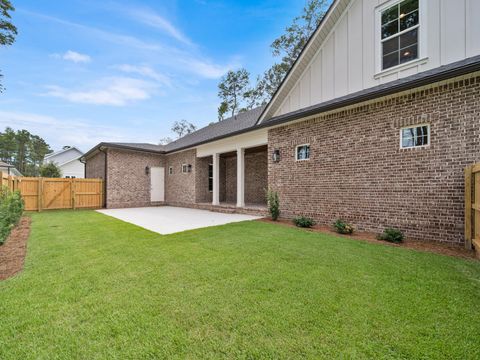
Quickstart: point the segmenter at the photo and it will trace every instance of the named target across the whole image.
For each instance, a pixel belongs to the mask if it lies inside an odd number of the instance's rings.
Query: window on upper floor
[[[400,146],[402,149],[428,146],[430,143],[430,125],[418,125],[412,127],[402,128],[400,131]]]
[[[169,168],[169,175],[172,175],[173,173],[173,168],[171,165]]]
[[[384,70],[400,65],[419,58],[419,39],[420,25],[419,21],[420,17],[419,0],[404,0],[381,11],[381,42],[382,70]]]

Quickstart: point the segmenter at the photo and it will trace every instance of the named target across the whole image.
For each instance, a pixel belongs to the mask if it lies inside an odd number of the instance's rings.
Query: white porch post
[[[220,204],[219,193],[220,188],[219,185],[220,155],[219,153],[214,153],[213,156],[213,188],[212,205],[218,205]]]
[[[237,151],[237,207],[245,207],[245,148],[238,148]]]

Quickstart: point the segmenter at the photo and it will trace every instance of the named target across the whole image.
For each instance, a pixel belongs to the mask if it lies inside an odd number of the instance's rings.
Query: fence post
[[[469,166],[465,168],[465,248],[471,251],[472,245],[472,179],[473,175],[472,172],[473,166]]]
[[[40,212],[42,211],[43,201],[43,177],[39,177],[38,180],[38,212]]]
[[[71,184],[71,189],[72,207],[74,211],[76,208],[76,183],[75,178],[74,178],[70,180]]]

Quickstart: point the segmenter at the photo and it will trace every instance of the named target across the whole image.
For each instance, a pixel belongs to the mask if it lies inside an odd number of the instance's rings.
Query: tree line
[[[245,67],[235,71],[231,70],[221,79],[218,88],[218,95],[221,101],[218,110],[218,121],[224,120],[226,116],[234,116],[240,112],[250,110],[258,106],[266,104],[273,96],[291,67],[297,59],[311,36],[318,26],[325,15],[332,0],[309,0],[303,10],[301,15],[293,19],[292,24],[287,27],[284,33],[272,42],[271,46],[272,56],[280,59],[261,75],[257,77],[255,84],[251,84],[250,73]]]
[[[40,174],[42,164],[46,155],[52,152],[52,150],[45,140],[39,136],[32,134],[26,130],[19,130],[15,131],[11,128],[7,127],[3,132],[0,132],[0,159],[5,162],[12,165],[25,176],[39,176]]]

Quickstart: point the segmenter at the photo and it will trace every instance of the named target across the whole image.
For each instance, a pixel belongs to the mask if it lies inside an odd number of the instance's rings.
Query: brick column
[[[245,205],[245,151],[244,147],[237,149],[237,203],[236,207],[244,207]]]
[[[220,204],[219,197],[220,186],[219,182],[220,176],[219,178],[220,166],[220,155],[219,153],[215,153],[214,155],[213,153],[213,184],[212,205],[218,205]]]

